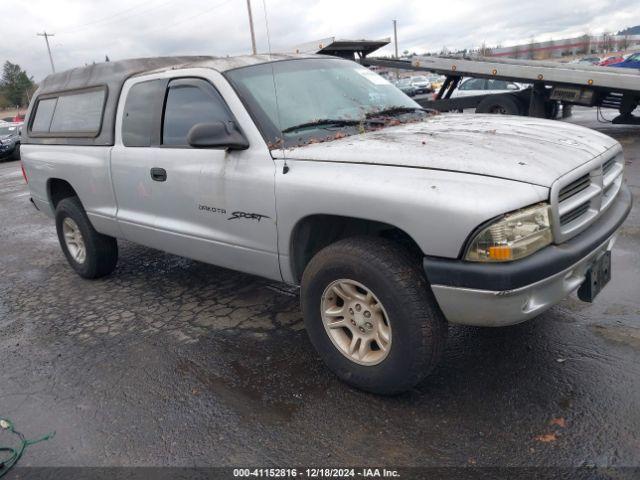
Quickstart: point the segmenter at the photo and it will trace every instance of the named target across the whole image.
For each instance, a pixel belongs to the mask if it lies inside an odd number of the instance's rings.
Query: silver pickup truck
[[[521,117],[440,115],[427,111],[375,73],[351,61],[323,56],[260,55],[230,58],[174,57],[129,60],[93,65],[51,75],[42,82],[31,103],[23,133],[22,162],[35,207],[55,219],[60,245],[71,267],[85,279],[111,275],[118,259],[117,239],[124,239],[193,259],[301,286],[300,297],[307,333],[321,357],[340,378],[362,389],[390,395],[413,387],[436,365],[445,345],[448,322],[479,326],[507,326],[535,317],[578,289],[579,298],[590,302],[611,277],[610,253],[617,231],[631,209],[631,196],[623,180],[624,161],[621,146],[609,137],[575,125]]]

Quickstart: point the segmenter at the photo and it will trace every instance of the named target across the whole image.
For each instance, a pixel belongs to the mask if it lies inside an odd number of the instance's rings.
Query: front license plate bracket
[[[604,287],[611,279],[611,251],[606,251],[597,258],[588,270],[585,276],[585,280],[579,288],[578,291],[578,296],[580,300],[591,303]]]

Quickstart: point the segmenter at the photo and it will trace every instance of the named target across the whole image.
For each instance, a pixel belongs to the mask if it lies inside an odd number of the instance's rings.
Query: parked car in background
[[[526,85],[518,83],[495,79],[471,78],[465,78],[453,93],[451,98],[478,95],[505,93],[511,91],[519,91],[525,89]]]
[[[412,84],[416,90],[416,93],[419,94],[429,93],[433,90],[429,81],[428,77],[424,76],[411,76],[410,79]]]
[[[0,162],[8,159],[19,160],[20,158],[19,154],[20,150],[20,131],[22,127],[22,123],[0,123]]]
[[[2,121],[10,123],[19,123],[24,122],[25,114],[23,114],[19,113],[15,115],[2,118]]]
[[[405,78],[398,80],[394,85],[404,93],[411,97],[415,96],[417,93],[417,89],[412,83],[410,78]]]
[[[640,52],[637,52],[630,55],[625,59],[620,62],[616,63],[609,64],[608,66],[612,67],[621,68],[633,68],[640,69]]]
[[[569,63],[575,64],[590,65],[596,65],[598,64],[603,60],[599,57],[595,56],[586,56],[588,57],[584,57],[577,59],[575,59]]]
[[[610,56],[606,58],[597,65],[601,66],[607,66],[624,61],[624,57],[619,55],[614,55],[616,56]]]
[[[432,75],[428,77],[432,91],[437,91],[441,88],[445,81],[446,77],[442,75]]]

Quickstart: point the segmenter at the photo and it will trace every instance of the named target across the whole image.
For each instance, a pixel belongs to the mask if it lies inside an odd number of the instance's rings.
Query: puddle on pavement
[[[623,344],[640,349],[640,328],[618,325],[608,326],[610,325],[595,325],[591,327],[596,334],[606,339],[614,342]]]
[[[266,399],[259,386],[255,386],[251,379],[253,372],[236,361],[232,362],[232,367],[237,375],[238,380],[223,377],[210,371],[187,359],[179,359],[176,368],[179,373],[191,375],[218,398],[229,406],[243,418],[257,418],[266,423],[278,423],[289,421],[300,407],[298,403]]]
[[[573,404],[576,396],[574,391],[570,391],[562,397],[558,402],[559,407],[564,411],[569,410],[573,407]]]

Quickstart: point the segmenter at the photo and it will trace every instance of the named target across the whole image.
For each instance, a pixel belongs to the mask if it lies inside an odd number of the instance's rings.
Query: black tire
[[[551,100],[550,100],[546,102],[545,103],[545,118],[553,120],[557,118],[560,111],[560,109],[559,102]]]
[[[476,108],[476,113],[488,113],[514,115],[522,115],[522,109],[518,100],[512,95],[496,94],[498,95],[489,95],[480,102]]]
[[[18,143],[15,147],[14,151],[12,152],[11,159],[14,160],[20,160],[20,144]]]
[[[58,237],[61,247],[71,267],[83,278],[94,279],[108,275],[115,269],[118,255],[117,239],[98,233],[92,225],[78,197],[69,197],[61,200],[56,207],[55,218]],[[82,264],[75,260],[70,252],[64,237],[63,228],[63,222],[67,217],[71,218],[78,227],[84,241],[86,256]]]
[[[314,256],[304,271],[301,288],[301,301],[306,329],[311,341],[319,354],[328,366],[340,379],[357,388],[379,394],[391,395],[403,392],[413,387],[426,377],[438,363],[445,346],[447,333],[447,323],[439,308],[428,284],[419,261],[401,246],[389,240],[371,237],[355,237],[339,241],[323,249]],[[347,278],[367,286],[384,306],[391,326],[392,339],[388,354],[381,362],[373,366],[361,365],[350,359],[335,346],[324,327],[321,311],[322,294],[334,280]]]

